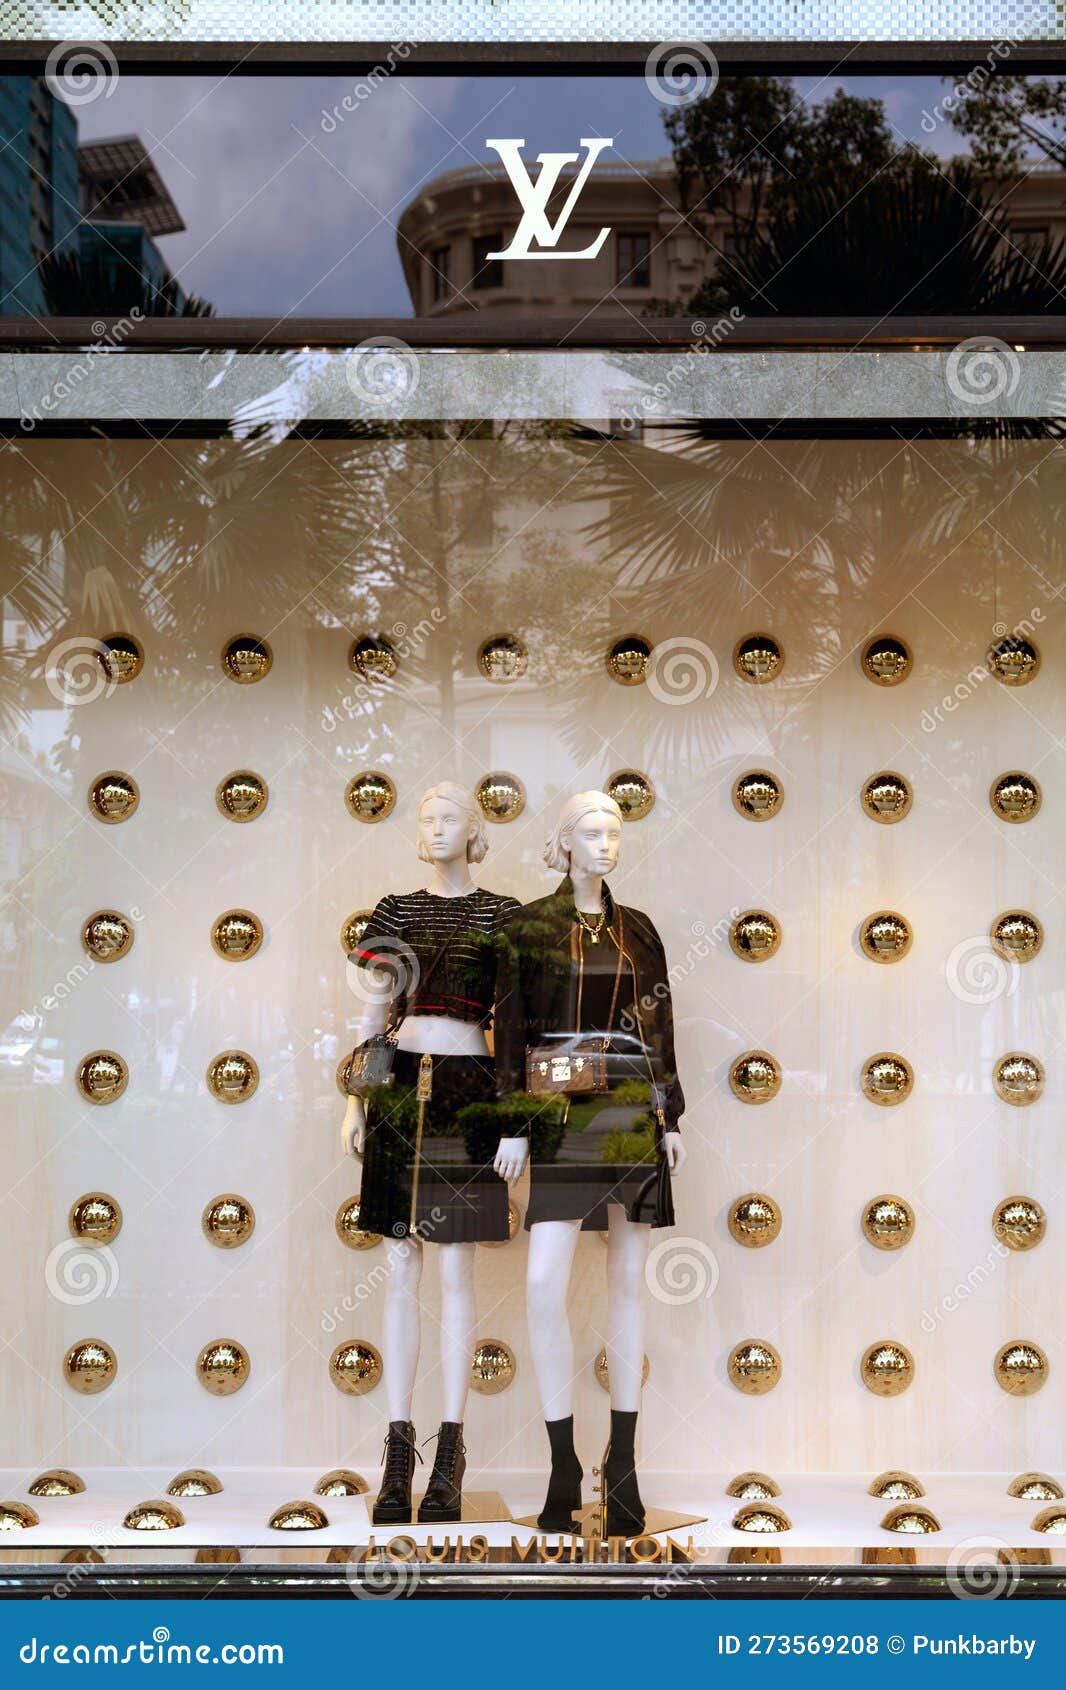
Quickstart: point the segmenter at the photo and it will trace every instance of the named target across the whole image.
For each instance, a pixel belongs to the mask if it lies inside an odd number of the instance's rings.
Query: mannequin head
[[[590,876],[604,876],[613,871],[618,862],[622,825],[621,809],[611,797],[601,791],[585,791],[569,798],[562,807],[555,830],[544,848],[544,859],[549,867],[560,872]]]
[[[488,840],[485,825],[472,793],[454,782],[442,782],[428,789],[420,800],[418,816],[418,855],[421,860],[430,863],[448,863],[464,859],[472,863],[480,862],[487,854]]]

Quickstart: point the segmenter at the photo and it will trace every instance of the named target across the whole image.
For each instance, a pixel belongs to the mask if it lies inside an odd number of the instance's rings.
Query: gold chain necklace
[[[606,910],[601,908],[598,919],[590,920],[585,913],[575,908],[575,913],[582,929],[589,937],[593,944],[598,944],[606,919]]]

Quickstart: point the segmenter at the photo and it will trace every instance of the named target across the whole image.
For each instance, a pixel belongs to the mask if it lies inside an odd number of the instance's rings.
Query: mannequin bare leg
[[[390,1274],[386,1285],[382,1335],[383,1367],[390,1421],[409,1422],[421,1343],[419,1291],[422,1272],[423,1247],[417,1239],[409,1237],[395,1243],[389,1253]]]
[[[546,1501],[537,1521],[542,1530],[574,1531],[573,1514],[580,1508],[582,1469],[573,1444],[573,1345],[566,1305],[573,1261],[580,1230],[580,1221],[542,1221],[531,1226],[527,1273],[527,1305],[531,1346],[551,1450],[551,1473]]]
[[[474,1291],[474,1272],[476,1245],[471,1242],[440,1245],[437,1251],[440,1268],[441,1302],[440,1351],[444,1421],[458,1423],[463,1421],[469,1388],[471,1363],[476,1337],[476,1313]]]

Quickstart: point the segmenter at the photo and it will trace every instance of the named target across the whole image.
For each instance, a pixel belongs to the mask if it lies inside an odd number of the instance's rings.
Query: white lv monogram
[[[487,254],[487,259],[544,259],[573,260],[596,257],[611,230],[603,227],[596,239],[583,250],[559,252],[555,249],[598,156],[604,149],[613,145],[613,139],[604,138],[592,139],[582,138],[579,145],[588,152],[553,225],[547,217],[547,205],[564,167],[577,161],[579,154],[575,152],[541,153],[536,156],[540,169],[535,182],[530,176],[521,155],[525,142],[521,139],[487,140],[485,144],[499,154],[523,209],[522,218],[510,244],[500,251]]]

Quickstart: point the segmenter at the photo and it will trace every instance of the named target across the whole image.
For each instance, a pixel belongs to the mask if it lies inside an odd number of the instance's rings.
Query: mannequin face
[[[476,830],[475,826],[460,806],[442,797],[432,797],[423,804],[419,813],[419,840],[430,862],[447,863],[466,859],[468,845]]]
[[[596,809],[585,814],[577,821],[563,842],[569,850],[571,875],[604,876],[612,872],[618,862],[621,834],[621,824],[614,812]]]

